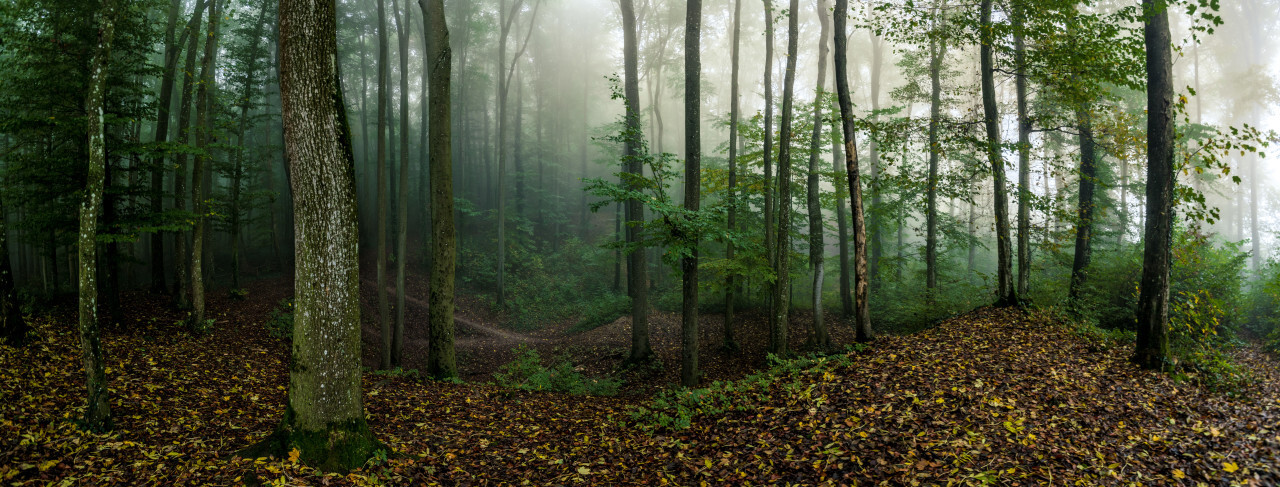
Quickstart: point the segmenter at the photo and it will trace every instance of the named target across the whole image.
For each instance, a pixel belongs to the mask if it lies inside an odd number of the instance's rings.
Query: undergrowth
[[[553,359],[550,366],[546,365],[538,352],[526,345],[521,345],[515,349],[516,358],[503,366],[493,376],[497,385],[510,388],[537,391],[552,391],[578,395],[613,396],[617,394],[622,384],[621,380],[609,377],[591,378],[584,375],[575,367],[568,356],[558,356]]]

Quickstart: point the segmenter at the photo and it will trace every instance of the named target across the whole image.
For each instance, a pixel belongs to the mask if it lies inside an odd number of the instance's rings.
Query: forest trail
[[[143,296],[125,318],[128,329],[108,329],[103,338],[117,430],[104,436],[84,433],[70,421],[83,407],[83,379],[73,313],[35,319],[38,340],[20,349],[0,345],[0,439],[0,477],[8,486],[39,485],[67,481],[98,485],[148,483],[171,485],[240,484],[285,477],[291,485],[480,484],[526,479],[535,484],[682,485],[863,483],[989,485],[1041,484],[1106,485],[1142,484],[1277,485],[1280,473],[1280,360],[1249,346],[1236,351],[1240,362],[1256,370],[1256,381],[1244,395],[1213,392],[1196,383],[1138,369],[1128,363],[1131,345],[1097,341],[1043,315],[983,308],[910,336],[883,336],[866,349],[790,362],[761,378],[711,387],[698,395],[670,394],[661,404],[640,396],[609,398],[514,390],[476,383],[456,384],[366,373],[365,402],[371,428],[397,455],[345,476],[325,475],[284,458],[255,462],[228,455],[271,432],[282,416],[288,380],[286,342],[270,337],[239,300],[215,299],[213,311],[223,317],[213,335],[193,336],[165,319],[153,320],[159,300]],[[656,417],[687,418],[689,428],[657,426]]]
[[[467,331],[475,332],[485,337],[466,336],[455,340],[455,347],[476,346],[480,344],[495,345],[484,338],[502,343],[512,344],[541,342],[548,339],[503,329],[462,316],[455,314],[454,319],[455,325],[464,325],[466,330],[455,330],[464,335],[475,335]],[[406,293],[405,300],[408,304],[418,308],[419,313],[414,314],[420,320],[413,325],[424,328],[428,325],[426,320],[429,303],[422,299],[414,297],[413,293]],[[397,294],[394,286],[388,286],[386,290],[388,294],[388,299],[394,304]],[[369,279],[362,279],[362,286],[372,287],[376,291],[377,282]],[[406,325],[409,326],[408,319]]]

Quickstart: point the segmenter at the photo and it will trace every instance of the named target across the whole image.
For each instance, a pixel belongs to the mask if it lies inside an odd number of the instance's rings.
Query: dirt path
[[[506,342],[512,345],[522,343],[552,342],[547,339],[502,329],[494,326],[478,322],[455,314],[454,319],[455,325],[462,325],[473,331],[485,336],[491,340],[479,339],[475,337],[466,337],[455,340],[455,346],[478,345],[478,344],[499,345],[493,341]],[[411,296],[405,296],[406,304],[420,308],[421,312],[425,315],[429,306],[427,301]],[[373,280],[363,279],[361,283],[376,288],[377,284]],[[396,293],[393,287],[388,286],[387,291],[390,299],[395,297]],[[422,326],[426,323],[417,323]]]

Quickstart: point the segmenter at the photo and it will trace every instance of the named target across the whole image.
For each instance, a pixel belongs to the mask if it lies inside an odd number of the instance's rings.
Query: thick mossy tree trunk
[[[845,157],[845,169],[850,196],[854,239],[854,297],[855,303],[854,324],[856,341],[867,342],[874,338],[871,325],[868,301],[868,284],[866,227],[863,210],[863,204],[860,186],[856,139],[851,99],[848,87],[846,22],[848,9],[847,0],[836,0],[834,29],[836,86],[841,115]]]
[[[819,170],[821,132],[823,125],[821,103],[815,103],[813,113],[813,128],[810,139],[806,198],[809,228],[809,261],[812,277],[813,332],[809,345],[821,349],[830,348],[831,339],[824,321],[822,293],[824,277],[824,233],[820,200],[820,189]],[[830,54],[828,39],[830,32],[829,6],[827,0],[818,0],[817,12],[820,22],[818,73],[814,97],[820,99],[825,90],[825,85],[827,70],[827,59]]]
[[[1005,170],[1000,146],[999,117],[996,102],[993,49],[995,41],[991,20],[992,12],[992,0],[982,0],[980,7],[980,40],[981,87],[987,143],[986,151],[993,177],[993,191],[996,238],[997,238],[997,293],[995,302],[996,306],[1013,306],[1018,303],[1012,275],[1012,251],[1011,247]]]
[[[737,186],[738,178],[737,169],[739,102],[740,97],[738,80],[739,72],[741,16],[741,0],[734,0],[734,20],[732,34],[731,69],[730,122],[728,165],[728,197],[729,203],[727,228],[730,233],[737,230]],[[724,321],[722,348],[726,351],[735,352],[740,351],[740,345],[736,342],[733,325],[737,287],[737,276],[731,272],[726,277]],[[735,257],[735,245],[731,242],[726,242],[726,260],[732,262]]]
[[[795,75],[798,44],[798,15],[798,0],[791,0],[789,5],[788,26],[787,57],[784,79],[782,110],[780,122],[777,191],[777,225],[775,243],[775,279],[773,285],[773,309],[771,314],[769,350],[773,354],[783,355],[789,352],[790,270],[791,195],[792,166],[790,144],[792,132]]]
[[[428,360],[428,373],[435,378],[451,378],[457,375],[453,342],[454,320],[454,280],[456,261],[456,241],[453,212],[451,115],[450,84],[452,54],[442,0],[418,0],[426,21],[427,69],[430,80],[429,99],[430,145],[428,159],[430,166],[432,238],[433,248],[429,301],[430,344]]]
[[[637,26],[633,0],[620,0],[624,39],[624,93],[626,108],[625,119],[626,129],[624,156],[625,172],[639,176],[643,174],[643,164],[640,145],[642,139],[639,110]],[[628,288],[632,301],[631,348],[627,363],[642,363],[653,359],[648,328],[648,291],[645,249],[636,249],[627,254],[627,273]],[[630,199],[625,203],[626,241],[629,245],[641,239],[641,225],[644,219],[644,205],[639,199]],[[634,186],[630,189],[640,189]]]
[[[115,34],[116,1],[104,0],[98,12],[98,43],[89,67],[90,73],[85,102],[89,158],[85,191],[79,212],[78,258],[79,298],[79,328],[83,362],[87,383],[87,408],[83,418],[84,426],[91,431],[103,431],[111,428],[112,423],[97,309],[98,291],[97,232],[102,212],[106,171],[105,128],[104,105],[109,57]]]
[[[1081,290],[1087,279],[1087,273],[1091,258],[1091,242],[1095,209],[1094,201],[1095,185],[1097,177],[1097,164],[1095,144],[1092,127],[1091,115],[1087,108],[1082,107],[1077,112],[1080,152],[1080,173],[1078,197],[1078,218],[1074,246],[1074,254],[1069,287],[1069,298],[1073,301],[1079,299]]]
[[[345,472],[363,465],[382,445],[366,425],[362,394],[357,216],[353,158],[339,78],[335,3],[300,0],[280,1],[280,85],[286,154],[293,197],[296,256],[295,271],[295,311],[287,410],[277,430],[265,440],[241,452],[242,456],[286,455],[296,449],[303,463],[331,472]]]
[[[1159,369],[1165,365],[1169,352],[1167,325],[1172,240],[1174,173],[1174,129],[1172,60],[1167,2],[1159,0],[1144,0],[1142,4],[1145,19],[1144,34],[1146,47],[1148,120],[1147,132],[1148,148],[1144,258],[1138,307],[1136,349],[1132,360],[1145,369]]]
[[[700,71],[700,32],[702,17],[701,0],[688,0],[686,10],[684,75],[685,79],[685,166],[684,209],[696,213],[700,207],[700,190],[701,178],[700,155],[701,144],[700,131]],[[682,353],[681,384],[686,387],[697,387],[699,378],[698,359],[699,332],[698,327],[698,235],[684,235],[690,254],[682,260]]]

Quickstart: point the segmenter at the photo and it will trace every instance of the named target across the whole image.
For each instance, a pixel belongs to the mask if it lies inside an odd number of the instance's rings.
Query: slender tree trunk
[[[388,204],[389,195],[387,159],[388,153],[387,136],[389,92],[388,87],[388,62],[389,52],[387,26],[385,11],[385,0],[378,0],[377,7],[379,48],[377,65],[378,95],[376,119],[377,155],[377,184],[376,193],[377,205],[376,245],[377,249],[376,276],[378,315],[382,341],[380,364],[380,369],[387,370],[392,367],[392,324],[387,293],[387,270],[388,250],[387,246]]]
[[[4,206],[3,199],[0,199],[0,339],[10,346],[18,346],[25,343],[29,327],[22,313],[15,288],[13,269],[9,256],[7,213]]]
[[[741,0],[734,0],[734,16],[732,36],[731,67],[730,123],[728,169],[728,232],[735,232],[737,228],[737,216],[738,206],[737,195],[738,173],[737,174],[739,104],[740,96],[738,79],[739,75],[741,16]],[[722,349],[732,352],[739,351],[740,347],[735,338],[733,322],[737,288],[737,276],[731,271],[726,277],[723,342]],[[726,260],[733,262],[735,257],[736,247],[731,241],[726,243]]]
[[[946,52],[946,40],[942,33],[945,26],[945,14],[946,2],[942,1],[939,9],[936,2],[933,16],[935,24],[930,36],[930,67],[931,89],[930,118],[928,136],[929,151],[928,176],[926,195],[926,298],[929,303],[934,302],[937,286],[937,259],[938,231],[937,198],[939,179],[939,162],[941,150],[938,132],[941,124],[941,80],[942,60]]]
[[[497,213],[498,224],[497,279],[497,306],[504,309],[506,302],[505,274],[506,234],[506,187],[507,171],[506,136],[508,128],[506,122],[507,98],[515,66],[525,50],[531,37],[539,3],[534,4],[535,8],[529,21],[530,27],[521,49],[507,65],[507,38],[516,16],[525,0],[515,0],[508,13],[504,0],[499,1],[501,31],[499,35],[499,47],[496,77],[498,78],[498,92],[496,96],[498,105],[497,136],[498,169],[496,193],[498,198]]]
[[[1030,135],[1032,128],[1032,122],[1028,114],[1027,75],[1026,53],[1024,37],[1024,18],[1026,14],[1026,6],[1017,2],[1014,6],[1013,23],[1015,50],[1015,76],[1019,141],[1018,146],[1019,164],[1018,169],[1019,179],[1017,237],[1017,252],[1018,270],[1016,291],[1018,296],[1026,297],[1029,293],[1029,280],[1031,269],[1030,240],[1030,216],[1031,198],[1030,175]]]
[[[879,267],[883,252],[882,233],[882,217],[876,213],[881,206],[881,189],[879,182],[881,168],[880,163],[878,137],[873,136],[868,139],[870,163],[871,199],[870,204],[872,218],[867,218],[869,242],[868,276],[871,289],[878,289],[880,281],[879,272]],[[876,113],[880,108],[881,77],[882,73],[884,41],[871,30],[872,60],[870,71],[870,102],[872,110],[872,120],[878,120]]]
[[[87,395],[87,408],[83,419],[86,428],[95,432],[111,429],[112,424],[97,308],[98,293],[97,276],[97,232],[102,211],[106,168],[104,103],[109,59],[115,32],[116,3],[111,0],[103,0],[98,13],[98,42],[91,61],[85,104],[87,123],[89,161],[85,192],[79,211],[79,236],[78,240],[79,272],[79,327],[83,364],[86,373]]]
[[[840,106],[845,157],[845,167],[851,202],[855,252],[854,286],[855,300],[855,310],[854,325],[857,341],[866,342],[873,339],[868,302],[867,249],[865,224],[857,158],[857,149],[851,98],[848,90],[846,21],[847,17],[847,0],[837,0],[834,12],[835,24],[835,57],[836,89]]]
[[[1071,271],[1071,280],[1069,284],[1069,299],[1074,300],[1079,299],[1081,290],[1087,279],[1087,273],[1091,257],[1091,242],[1093,226],[1095,182],[1097,178],[1095,144],[1093,136],[1091,115],[1086,107],[1082,107],[1077,112],[1080,149],[1080,171],[1078,209],[1073,263]]]
[[[430,158],[421,156],[429,156],[429,89],[430,67],[423,66],[421,81],[421,96],[420,100],[421,120],[419,130],[419,191],[418,204],[421,209],[419,218],[422,228],[417,231],[424,249],[423,256],[424,262],[422,268],[430,272],[434,267],[432,244],[432,237],[434,233],[432,214],[432,200],[430,188]],[[426,50],[429,37],[429,25],[424,16],[423,20],[424,44],[424,56],[429,55]],[[450,135],[455,131],[461,132],[461,124],[449,119]],[[452,156],[454,142],[450,136],[450,153]],[[465,73],[465,58],[460,67],[460,72]],[[450,92],[450,103],[452,106],[454,93]]]
[[[625,121],[627,134],[624,157],[627,172],[640,177],[643,173],[643,163],[640,152],[641,133],[640,128],[638,77],[637,30],[633,0],[620,0],[620,8],[623,26],[624,42],[624,92],[626,107]],[[628,363],[648,362],[653,356],[648,329],[648,296],[646,258],[644,249],[637,249],[628,253],[627,268],[628,289],[632,299],[632,342]],[[641,224],[644,220],[644,205],[639,199],[629,199],[626,203],[626,241],[631,244],[641,240]],[[631,189],[640,190],[634,184]]]
[[[180,46],[176,43],[175,36],[177,20],[182,7],[181,0],[171,0],[169,7],[165,33],[164,70],[161,80],[159,97],[157,101],[157,114],[154,141],[159,144],[168,143],[168,132],[171,118],[170,113]],[[162,294],[166,292],[164,245],[164,232],[156,231],[151,236],[151,293]],[[162,153],[153,163],[151,178],[150,209],[154,216],[163,213],[163,182],[166,163],[166,156]]]
[[[201,82],[197,88],[196,103],[200,111],[197,116],[196,139],[197,153],[193,166],[191,195],[195,216],[191,251],[190,268],[192,309],[189,319],[189,325],[196,329],[200,329],[205,319],[204,245],[208,244],[207,225],[209,211],[205,202],[205,178],[206,166],[212,167],[210,146],[214,121],[213,112],[215,108],[214,95],[209,92],[214,89],[216,62],[221,10],[219,0],[213,0],[210,9],[210,17],[201,72]]]
[[[820,198],[819,166],[821,131],[823,125],[821,100],[824,93],[827,70],[827,59],[830,54],[828,42],[831,20],[827,17],[830,9],[826,0],[818,0],[817,13],[820,23],[818,74],[815,91],[815,101],[813,113],[813,128],[810,141],[807,182],[807,205],[809,229],[809,263],[812,275],[813,334],[810,339],[810,345],[822,349],[829,348],[832,343],[825,324],[822,295],[824,271],[824,255],[825,247]]]
[[[243,181],[245,177],[244,154],[247,144],[248,115],[254,88],[252,80],[256,79],[258,66],[256,55],[264,32],[267,15],[267,5],[260,5],[258,17],[250,37],[249,52],[256,53],[245,66],[245,75],[246,83],[242,86],[240,112],[238,127],[238,138],[239,146],[236,150],[236,157],[231,186],[232,195],[231,200],[232,208],[229,217],[229,226],[232,249],[232,289],[240,289],[240,241],[242,220],[241,215],[242,210],[241,193]]]
[[[844,154],[839,141],[832,137],[832,169],[835,175],[836,212],[839,252],[839,265],[840,269],[839,282],[842,316],[846,318],[852,318],[855,313],[855,309],[853,297],[853,289],[851,285],[850,255],[848,229],[848,211],[845,204],[845,199],[849,197],[847,193],[847,183],[843,165]],[[831,124],[831,129],[834,134],[841,130],[842,123],[832,119]]]
[[[995,42],[991,21],[992,9],[992,0],[982,0],[980,25],[981,39],[980,57],[982,94],[987,143],[986,150],[993,176],[993,186],[995,225],[997,244],[997,293],[996,304],[1000,306],[1010,306],[1017,305],[1018,301],[1012,277],[1012,266],[1005,170],[1000,148],[999,117],[997,109],[994,76],[993,46]]]
[[[772,72],[774,55],[773,0],[762,0],[764,5],[766,51],[764,63],[764,96],[765,100],[763,154],[764,176],[763,184],[764,188],[764,242],[766,258],[771,269],[776,269],[775,220],[775,202],[773,164],[773,90]],[[768,304],[769,326],[771,331],[776,327],[775,319],[777,315],[774,309],[773,292],[765,292]]]
[[[188,38],[183,70],[184,78],[177,125],[179,140],[182,144],[190,144],[190,119],[193,97],[197,83],[195,76],[196,49],[199,43],[203,13],[208,4],[203,0],[198,0],[191,19],[187,25],[185,34]],[[188,231],[174,232],[174,248],[176,276],[175,305],[180,309],[186,309],[190,307],[191,282],[189,272]],[[186,184],[188,171],[187,164],[188,155],[185,150],[178,153],[175,160],[175,172],[173,188],[173,204],[175,211],[181,212],[185,211],[187,194]]]
[[[338,70],[335,3],[284,0],[280,1],[280,79],[285,143],[293,196],[296,253],[294,326],[287,407],[280,425],[271,436],[239,454],[251,458],[270,454],[282,457],[295,449],[301,462],[328,472],[345,472],[362,465],[383,447],[366,425],[362,396],[357,216],[354,174],[354,161]]]
[[[700,155],[701,146],[700,129],[700,70],[700,35],[702,11],[701,0],[688,0],[686,10],[685,43],[684,47],[685,57],[685,149],[686,161],[685,168],[684,209],[696,213],[700,207],[700,188],[701,178]],[[699,333],[698,328],[698,252],[699,239],[696,234],[684,236],[691,253],[682,259],[682,355],[681,384],[686,387],[696,387],[699,381],[698,358]]]
[[[1148,113],[1148,156],[1144,258],[1137,314],[1137,339],[1133,361],[1143,368],[1158,369],[1165,365],[1169,352],[1167,330],[1173,218],[1173,195],[1175,182],[1173,145],[1174,140],[1172,56],[1167,2],[1160,0],[1144,0],[1142,4],[1145,21],[1144,30],[1148,87],[1147,95]]]
[[[790,299],[790,251],[792,166],[790,144],[792,133],[794,87],[798,38],[798,0],[791,0],[789,5],[788,26],[787,57],[784,79],[783,101],[779,134],[777,226],[775,280],[773,290],[773,309],[770,331],[769,352],[781,355],[789,351],[788,338]]]
[[[401,11],[397,0],[393,0],[393,15],[396,20],[396,30],[399,41],[400,73],[400,160],[398,184],[397,229],[397,242],[396,313],[391,348],[391,365],[398,368],[402,365],[402,352],[405,322],[406,278],[408,216],[409,174],[409,156],[408,59],[409,41],[406,24],[408,20],[409,4]]]

